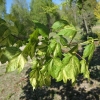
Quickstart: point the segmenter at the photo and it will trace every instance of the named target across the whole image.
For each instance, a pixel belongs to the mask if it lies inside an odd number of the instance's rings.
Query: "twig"
[[[85,59],[83,58],[81,57],[83,56],[79,56],[81,55],[76,52],[74,53],[82,59]]]

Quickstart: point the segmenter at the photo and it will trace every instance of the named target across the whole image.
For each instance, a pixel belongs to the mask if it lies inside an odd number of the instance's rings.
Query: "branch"
[[[74,52],[76,55],[80,57],[80,58],[85,60],[81,55],[76,52]]]
[[[14,36],[16,35],[10,34],[5,37],[1,39],[3,40],[1,40],[0,43],[1,44],[4,40],[8,38],[9,35],[10,37],[10,35],[19,40],[23,41],[28,38],[23,37],[25,38]],[[0,49],[1,47],[5,47],[1,45],[0,44]]]

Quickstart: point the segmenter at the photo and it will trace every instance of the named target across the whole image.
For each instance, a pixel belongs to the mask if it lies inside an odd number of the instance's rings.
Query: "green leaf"
[[[61,70],[58,74],[57,78],[56,79],[57,82],[61,81],[63,79],[62,75],[63,77],[63,74]]]
[[[49,75],[47,74],[49,73],[45,74],[45,84],[44,85],[49,86],[50,86],[51,82],[51,76]],[[43,86],[43,85],[42,85],[42,86]]]
[[[36,43],[33,44],[29,43],[28,43],[24,49],[23,51],[23,55],[27,56],[25,57],[31,56],[29,57],[33,58],[35,53],[36,47]]]
[[[53,63],[53,59],[51,59],[48,63],[47,67],[48,65],[48,73],[51,74],[52,70]]]
[[[47,53],[40,50],[38,50],[37,53],[37,55],[42,56],[43,56]]]
[[[83,73],[84,77],[89,79],[90,78],[89,75],[88,65],[85,60],[81,60],[80,62],[81,66],[81,73]]]
[[[40,73],[43,73],[47,70],[47,66],[45,65],[43,65],[40,71],[42,72]]]
[[[86,46],[85,47],[85,51],[84,49],[83,56],[84,58],[88,57],[89,62],[90,61],[93,55],[94,49],[95,51],[95,47],[94,43],[92,43]]]
[[[36,58],[33,58],[32,66],[32,70],[33,69],[37,68],[38,64],[38,62]]]
[[[43,85],[50,85],[51,82],[51,78],[50,75],[49,76],[46,70],[44,70],[45,68],[44,69],[39,71],[38,69],[35,69],[30,72],[30,82],[33,87],[34,90],[36,87],[38,87],[38,86],[42,87]],[[43,71],[44,70],[44,71]]]
[[[44,79],[45,76],[41,73],[39,73],[39,76],[37,81],[39,82],[37,83],[41,88],[44,84],[45,86],[45,77]]]
[[[62,72],[63,82],[66,83],[68,79],[68,78],[67,74],[65,70],[62,70]]]
[[[53,56],[56,57],[58,56],[61,57],[61,47],[60,43],[56,43],[56,44],[55,48],[53,52]]]
[[[57,78],[62,66],[61,60],[59,58],[55,58],[51,60],[48,64],[48,71],[50,75],[54,78]]]
[[[57,78],[60,71],[62,67],[62,64],[60,59],[58,58],[54,58],[53,60],[53,64],[51,73],[52,77]]]
[[[74,83],[78,74],[80,73],[80,64],[78,58],[76,56],[72,56],[69,60],[68,64],[64,65],[66,64],[63,64],[63,67],[62,71],[63,75],[63,80],[65,84],[67,81],[68,80],[72,80],[72,83]],[[68,61],[68,60],[67,59],[67,61]]]
[[[50,74],[49,76],[47,72],[41,73],[42,72],[39,73],[38,84],[41,88],[43,85],[50,86],[51,80]]]
[[[2,50],[0,54],[1,54],[1,55],[0,59],[1,63],[6,63],[6,61],[9,61],[15,57],[22,52],[21,51],[19,48],[15,47],[7,47],[3,50]]]
[[[49,44],[47,52],[50,54],[54,51],[56,44],[56,42],[54,38],[53,40],[51,40],[50,44]]]
[[[60,36],[60,42],[63,46],[67,46],[68,41],[67,40],[67,39],[62,36]]]
[[[7,47],[11,46],[12,42],[13,42],[14,45],[14,42],[12,40],[11,32],[8,28],[7,30],[5,30],[3,34],[0,38],[0,46],[4,46],[5,47],[6,46]]]
[[[75,36],[77,31],[76,31],[75,27],[70,25],[71,26],[68,25],[63,28],[65,29],[61,29],[58,33],[58,35],[64,35],[68,36],[68,37],[73,39]]]
[[[71,48],[70,52],[69,50],[70,53],[74,53],[78,51],[78,45],[76,45],[72,48]]]
[[[21,50],[19,48],[15,47],[7,47],[4,52],[4,56],[9,60],[10,60],[14,57],[18,55],[20,52],[21,54]]]
[[[35,89],[37,84],[36,79],[37,78],[30,78],[30,82],[33,88],[33,91]]]
[[[0,35],[1,37],[8,28],[5,24],[0,24]]]
[[[15,57],[9,61],[7,66],[6,71],[7,72],[15,71],[17,68],[18,72],[21,72],[25,65],[26,61],[26,60],[22,54],[19,55]]]
[[[30,56],[32,59],[35,53],[36,47],[38,43],[39,40],[38,39],[39,33],[37,29],[30,35],[29,42],[26,46],[23,51],[23,53],[26,57],[29,56]]]
[[[44,37],[48,37],[49,35],[49,30],[45,25],[35,21],[34,24],[35,22],[36,27],[39,31],[40,34]]]
[[[63,65],[67,65],[69,62],[72,56],[70,53],[68,53],[63,56],[65,56],[62,61]]]
[[[52,27],[54,30],[63,28],[65,25],[68,25],[68,22],[65,20],[58,20],[60,21],[56,21],[52,26]]]
[[[38,83],[37,84],[37,80],[39,76],[39,72],[37,70],[33,70],[31,71],[29,77],[30,75],[30,82],[33,88],[33,90],[36,88]]]
[[[33,44],[37,42],[38,42],[38,40],[39,32],[37,28],[30,36],[29,41],[29,43]]]

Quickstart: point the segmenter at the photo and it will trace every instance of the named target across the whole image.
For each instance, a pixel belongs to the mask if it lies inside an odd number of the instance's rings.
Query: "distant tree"
[[[52,0],[31,0],[30,7],[30,12],[32,20],[36,20],[48,26],[49,28],[52,22],[53,24],[54,20],[55,19],[59,18],[59,14],[55,11],[51,13],[47,10],[49,10],[54,6],[54,2],[53,4]],[[46,12],[45,10],[46,8]]]
[[[28,19],[29,15],[28,5],[27,4],[26,0],[13,0],[13,3],[11,7],[11,14],[16,17],[16,18],[22,22],[24,22]]]
[[[84,31],[84,33],[85,31],[87,35],[91,30],[91,27],[95,24],[96,20],[95,15],[94,17],[94,12],[93,11],[96,6],[97,2],[96,0],[87,0],[84,2],[82,2],[82,5],[81,10],[82,8],[80,18],[82,19],[82,23],[81,24]]]
[[[98,2],[94,10],[94,14],[99,21],[100,19],[100,2]]]
[[[24,29],[27,33],[27,35],[31,33],[32,31],[31,32],[31,27],[33,27],[33,22],[31,20],[29,9],[28,5],[26,0],[13,0],[13,2],[11,8],[11,15],[15,17],[17,20],[18,22],[19,20],[19,23],[23,24],[24,28]]]
[[[60,16],[66,20],[70,23],[75,24],[73,25],[77,25],[79,20],[78,17],[77,7],[74,2],[71,6],[67,3],[63,3],[65,4],[62,4],[62,9],[60,9]]]
[[[3,18],[4,18],[4,17],[6,13],[6,6],[5,8],[6,1],[4,0],[0,0],[0,17]]]

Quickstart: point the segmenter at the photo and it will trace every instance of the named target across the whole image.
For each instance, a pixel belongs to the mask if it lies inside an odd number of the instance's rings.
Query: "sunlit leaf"
[[[89,62],[90,61],[93,55],[94,49],[95,51],[95,47],[94,43],[92,43],[86,46],[85,47],[85,51],[84,49],[83,56],[84,58],[88,57]]]
[[[61,60],[59,58],[55,58],[51,60],[50,61],[48,64],[48,71],[50,75],[54,78],[57,78],[62,66]]]
[[[53,63],[53,59],[51,59],[48,63],[48,73],[51,74],[52,70]]]
[[[70,53],[66,53],[68,54],[65,54],[63,60],[62,61],[63,65],[67,65],[69,62],[72,56]]]
[[[53,52],[55,48],[56,44],[56,42],[53,38],[53,41],[52,39],[48,47],[48,50],[47,50],[49,54]]]
[[[33,91],[37,86],[37,80],[39,76],[39,72],[36,70],[32,70],[30,73],[30,82],[33,88]]]
[[[36,58],[33,58],[32,66],[32,70],[33,69],[37,68],[38,64],[38,62]]]
[[[68,82],[67,81],[68,77],[66,72],[63,68],[62,72],[63,80],[64,83]]]
[[[68,25],[68,22],[65,20],[58,20],[60,21],[56,21],[52,26],[52,27],[54,30],[62,28],[66,25]]]
[[[56,57],[58,56],[61,57],[61,45],[58,43],[57,42],[55,48],[53,52],[53,56]]]
[[[26,60],[21,53],[20,55],[19,55],[15,57],[9,61],[7,66],[6,71],[7,72],[15,71],[17,68],[18,72],[21,72],[25,65],[26,61]]]
[[[68,80],[72,80],[72,83],[74,83],[78,74],[80,73],[80,64],[78,58],[76,56],[72,56],[69,60],[68,64],[65,65],[64,63],[62,71],[63,75],[63,80],[65,84],[67,81]],[[66,61],[68,61],[67,59]]]
[[[57,78],[62,66],[61,60],[58,58],[54,58],[53,60],[53,64],[51,72],[52,77]]]
[[[70,38],[74,38],[76,34],[77,31],[76,31],[75,27],[70,25],[71,26],[68,25],[63,28],[65,29],[61,29],[58,33],[58,35],[64,35],[69,37]]]
[[[84,77],[89,79],[89,74],[88,65],[85,60],[81,60],[80,62],[81,66],[81,73],[83,73]]]
[[[44,73],[47,69],[47,66],[45,65],[43,66],[42,67],[40,71],[42,72],[40,73]]]
[[[56,79],[57,82],[61,81],[63,79],[62,75],[63,77],[63,72],[61,70],[58,74],[57,78]]]

